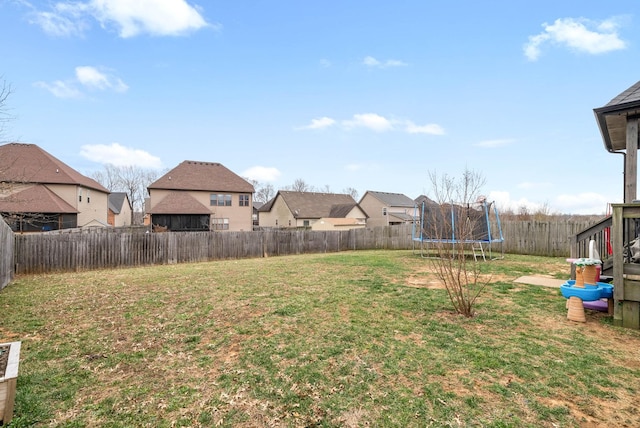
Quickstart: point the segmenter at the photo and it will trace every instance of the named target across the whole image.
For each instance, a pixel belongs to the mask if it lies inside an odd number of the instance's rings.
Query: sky
[[[108,0],[62,1],[0,0],[0,75],[13,91],[5,104],[14,119],[5,125],[4,140],[35,144],[88,177],[108,164],[155,169],[162,173],[186,160],[221,163],[239,175],[282,190],[300,179],[314,188],[339,193],[353,187],[362,197],[366,191],[401,193],[413,198],[434,195],[430,176],[460,178],[465,170],[477,172],[486,181],[481,192],[503,209],[572,214],[605,214],[609,203],[623,202],[623,157],[606,151],[593,112],[640,79],[640,17],[636,1],[577,0],[521,2],[511,0],[439,2],[427,0],[276,1]]]

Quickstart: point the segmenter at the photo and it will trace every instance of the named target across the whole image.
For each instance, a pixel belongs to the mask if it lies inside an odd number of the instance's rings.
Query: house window
[[[229,228],[229,219],[227,218],[213,218],[212,221],[212,229],[215,230],[228,230]]]
[[[79,203],[80,202],[82,202],[82,189],[79,189],[78,196]]]
[[[90,203],[90,190],[87,190],[87,203]]]
[[[249,195],[245,194],[241,194],[240,196],[239,194],[239,206],[249,206]]]
[[[304,220],[303,222],[303,226],[305,227],[309,227],[310,225],[310,224],[309,220]]]
[[[210,205],[213,206],[230,206],[232,205],[231,200],[231,195],[229,194],[211,194],[210,197]]]
[[[382,215],[385,216],[387,215],[387,207],[383,207],[382,210]]]

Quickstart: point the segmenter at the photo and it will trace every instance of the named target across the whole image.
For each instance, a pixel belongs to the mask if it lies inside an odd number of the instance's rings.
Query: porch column
[[[625,171],[624,184],[625,182],[624,195],[624,203],[630,203],[637,199],[637,170],[638,148],[638,116],[627,117],[626,138]]]

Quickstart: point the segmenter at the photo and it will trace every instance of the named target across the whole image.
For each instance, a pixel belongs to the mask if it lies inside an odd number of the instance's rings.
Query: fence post
[[[12,281],[15,271],[15,263],[14,256],[15,240],[14,233],[1,216],[0,217],[0,290],[1,290]]]

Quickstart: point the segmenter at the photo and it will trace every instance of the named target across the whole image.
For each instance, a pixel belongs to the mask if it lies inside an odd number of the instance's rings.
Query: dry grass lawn
[[[21,340],[23,344],[13,427],[162,427],[187,426],[282,427],[354,427],[377,426],[414,427],[640,427],[640,332],[613,326],[607,314],[589,311],[584,325],[566,320],[565,302],[558,290],[512,282],[523,274],[568,278],[569,266],[563,259],[516,256],[483,264],[483,273],[490,283],[478,301],[476,317],[467,319],[453,313],[445,291],[433,275],[430,263],[409,251],[364,251],[88,272],[21,277],[0,293],[0,341]]]

